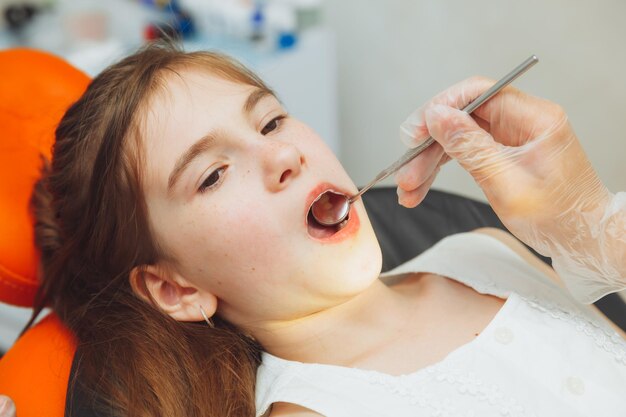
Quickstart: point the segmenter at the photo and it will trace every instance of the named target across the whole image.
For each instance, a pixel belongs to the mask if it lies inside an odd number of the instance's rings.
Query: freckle
[[[478,336],[479,334],[480,333],[475,333],[475,336]]]
[[[255,267],[252,267],[251,270],[254,271],[256,270]]]

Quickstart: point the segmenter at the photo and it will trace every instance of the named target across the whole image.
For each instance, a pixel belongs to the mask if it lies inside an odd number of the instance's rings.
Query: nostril
[[[292,171],[289,169],[284,172],[283,173],[280,178],[280,183],[283,183],[291,173]]]

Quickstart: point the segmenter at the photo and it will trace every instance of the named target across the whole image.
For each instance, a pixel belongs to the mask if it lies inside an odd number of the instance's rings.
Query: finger
[[[491,134],[491,127],[489,122],[481,118],[474,115],[472,117],[476,122],[479,126],[479,127],[487,132],[490,132]]]
[[[418,156],[408,163],[397,172],[395,176],[395,181],[398,185],[398,187],[406,191],[410,191],[417,188],[428,179],[434,170],[439,166],[444,155],[444,151],[442,147],[439,143],[435,142],[425,150]]]
[[[16,410],[15,406],[13,402],[9,397],[2,395],[0,395],[0,417],[16,417]]]
[[[428,107],[434,104],[441,104],[459,109],[462,109],[495,84],[494,80],[484,77],[478,76],[474,76],[457,83],[438,94],[423,107]]]
[[[398,201],[403,207],[412,208],[416,206],[421,203],[426,196],[436,177],[440,169],[437,167],[426,180],[416,189],[409,191],[404,190],[397,187]]]
[[[473,116],[484,120],[490,125],[488,130],[497,141],[512,146],[521,146],[548,131],[554,130],[554,126],[564,125],[567,120],[567,116],[561,106],[544,99],[526,94],[521,91],[509,86],[486,102],[473,112]]]
[[[413,148],[425,141],[430,135],[424,123],[424,110],[434,104],[444,104],[451,107],[459,108],[463,108],[495,83],[494,81],[483,77],[472,77],[450,87],[437,95],[410,114],[400,126],[400,138],[403,143],[409,147]]]
[[[508,86],[491,98],[473,112],[474,117],[484,129],[492,135],[498,142],[511,146],[520,146],[549,131],[553,131],[566,124],[567,116],[561,106],[544,99],[527,94],[512,86]],[[442,104],[459,109],[463,108],[473,101],[481,94],[495,84],[494,80],[482,77],[471,77],[452,86],[440,93],[423,106],[422,115],[424,109],[435,104]],[[479,121],[485,121],[482,125]]]
[[[422,106],[410,114],[400,126],[400,139],[407,147],[414,148],[426,140],[430,136],[426,128],[423,118],[424,107]]]
[[[439,168],[445,164],[452,159],[452,158],[445,153],[445,150],[444,153],[442,157],[439,162],[438,167]]]
[[[489,168],[490,164],[498,157],[504,147],[494,141],[492,137],[479,126],[467,113],[442,105],[435,105],[425,110],[425,120],[429,130],[436,141],[441,144],[446,154],[455,159],[479,181],[483,178],[484,170]]]

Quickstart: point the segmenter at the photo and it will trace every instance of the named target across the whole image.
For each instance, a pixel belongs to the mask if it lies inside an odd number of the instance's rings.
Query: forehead
[[[140,127],[141,147],[145,153],[144,167],[147,186],[163,182],[161,177],[168,174],[174,164],[174,160],[198,139],[215,129],[227,129],[230,122],[241,116],[241,108],[249,94],[259,87],[224,79],[200,68],[187,68],[164,74],[161,85],[146,103],[143,121]]]
[[[148,112],[148,118],[156,116],[160,120],[168,120],[166,116],[184,111],[193,110],[193,106],[208,107],[206,106],[222,107],[230,102],[235,102],[239,99],[258,87],[227,79],[218,76],[205,69],[193,67],[163,73],[161,84],[149,101],[149,108],[158,109],[160,113]]]
[[[149,144],[174,141],[179,143],[186,137],[191,135],[197,138],[205,134],[212,122],[220,120],[228,113],[233,114],[237,112],[241,102],[256,87],[235,82],[218,77],[207,71],[192,68],[166,74],[162,83],[162,87],[156,91],[146,105],[144,136]]]

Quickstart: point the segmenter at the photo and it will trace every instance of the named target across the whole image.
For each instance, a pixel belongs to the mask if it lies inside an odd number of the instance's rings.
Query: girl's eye
[[[227,167],[220,167],[211,173],[203,182],[200,186],[199,191],[202,193],[215,186],[222,180],[223,174]]]
[[[266,135],[275,130],[279,128],[281,123],[280,122],[287,116],[283,115],[280,115],[271,120],[268,124],[265,125],[261,131],[261,134]]]

